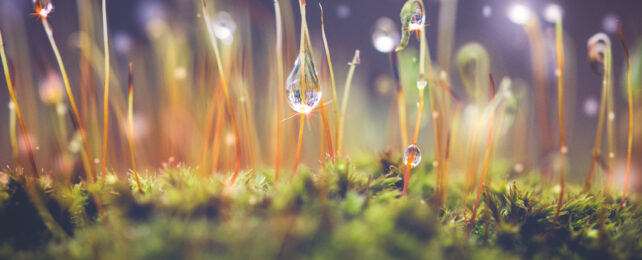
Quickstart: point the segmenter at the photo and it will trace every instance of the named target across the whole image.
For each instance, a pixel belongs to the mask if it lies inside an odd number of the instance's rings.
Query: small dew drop
[[[433,118],[436,119],[439,117],[439,112],[436,111],[432,113]]]
[[[420,75],[417,79],[417,88],[421,90],[422,89],[424,89],[427,85],[427,81],[421,76]]]
[[[560,149],[561,154],[563,155],[567,154],[568,150],[567,146],[562,146]]]
[[[410,144],[404,152],[403,161],[406,166],[416,167],[421,161],[421,152],[419,148],[414,144]]]
[[[609,120],[615,120],[615,113],[611,112],[609,112],[608,117]]]
[[[409,27],[410,30],[413,31],[421,29],[424,26],[425,22],[425,14],[424,10],[423,5],[420,1],[414,1],[413,6],[413,11]]]

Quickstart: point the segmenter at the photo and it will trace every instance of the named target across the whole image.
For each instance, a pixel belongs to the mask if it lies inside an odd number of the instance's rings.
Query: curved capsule
[[[420,0],[407,0],[402,9],[400,15],[402,26],[401,28],[402,34],[400,42],[395,51],[399,51],[404,49],[407,45],[410,37],[411,32],[418,32],[424,26],[425,22],[425,12],[423,2]]]
[[[601,32],[596,34],[589,38],[587,42],[588,56],[591,63],[591,68],[593,68],[597,73],[602,74],[604,73],[604,59],[606,51],[611,48],[611,42],[609,36]]]
[[[476,42],[470,42],[461,47],[456,54],[456,62],[461,80],[467,94],[477,104],[483,104],[487,102],[488,96],[487,88],[480,86],[486,86],[487,76],[490,72],[490,58],[486,49],[480,44]]]

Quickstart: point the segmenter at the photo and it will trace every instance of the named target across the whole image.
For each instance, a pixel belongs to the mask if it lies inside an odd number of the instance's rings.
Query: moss
[[[460,193],[461,181],[452,183],[447,208],[435,209],[430,202],[435,181],[431,167],[418,168],[412,174],[408,197],[399,197],[401,190],[398,167],[400,158],[384,153],[377,163],[338,161],[334,164],[328,164],[318,172],[303,168],[293,180],[283,180],[274,186],[270,169],[242,172],[234,188],[227,185],[229,179],[223,175],[201,176],[193,169],[186,167],[164,168],[153,174],[142,174],[143,193],[138,192],[132,180],[110,175],[95,186],[80,184],[46,184],[41,181],[39,190],[52,214],[69,235],[69,239],[55,239],[46,228],[15,175],[0,186],[0,221],[1,229],[0,258],[45,258],[92,259],[97,257],[134,259],[143,258],[165,259],[186,258],[341,258],[358,259],[417,258],[474,259],[499,258],[635,258],[642,255],[642,243],[639,238],[642,211],[634,199],[624,211],[617,208],[617,198],[611,198],[604,203],[601,196],[574,192],[565,199],[558,223],[553,222],[556,189],[541,186],[539,180],[528,176],[509,182],[496,173],[492,185],[484,190],[479,219],[475,222],[471,237],[467,238],[464,230],[470,215],[470,202]],[[599,216],[602,207],[606,207],[606,246],[600,245]],[[91,194],[95,194],[104,202],[105,218],[98,217]]]

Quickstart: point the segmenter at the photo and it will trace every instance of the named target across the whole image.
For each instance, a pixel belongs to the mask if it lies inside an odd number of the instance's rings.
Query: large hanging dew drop
[[[410,144],[404,152],[403,161],[406,166],[416,167],[421,161],[421,152],[419,148],[414,144]]]
[[[419,30],[423,28],[425,23],[425,13],[424,6],[421,0],[408,0],[404,5],[401,10],[400,17],[402,25],[401,29],[402,31],[402,36],[399,44],[395,51],[403,50],[407,46],[410,36],[413,32],[418,34]]]
[[[300,53],[296,60],[293,68],[288,77],[286,91],[290,107],[298,113],[308,114],[319,104],[322,94],[319,82],[318,75],[310,50],[305,50]]]

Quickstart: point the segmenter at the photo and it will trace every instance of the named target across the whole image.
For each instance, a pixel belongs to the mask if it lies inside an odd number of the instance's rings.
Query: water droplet
[[[425,22],[425,15],[424,8],[423,4],[419,1],[413,1],[413,10],[412,15],[409,26],[410,30],[418,30],[422,28],[424,26]]]
[[[383,53],[387,53],[391,51],[396,47],[399,35],[395,27],[396,27],[395,23],[391,19],[386,17],[382,17],[377,20],[375,24],[374,29],[372,36],[372,43],[378,51]]]
[[[421,162],[421,152],[419,148],[414,144],[410,144],[407,148],[404,153],[403,160],[404,164],[408,166],[415,167]]]
[[[612,121],[613,120],[615,120],[615,113],[613,112],[609,112],[608,115],[608,119]]]
[[[307,114],[311,112],[320,102],[322,94],[318,77],[318,73],[314,64],[313,58],[309,50],[305,50],[298,55],[292,70],[287,80],[286,92],[290,107],[297,112]],[[302,60],[304,60],[305,65],[302,65]]]
[[[417,88],[420,89],[424,89],[427,85],[427,81],[420,75],[417,79]]]

